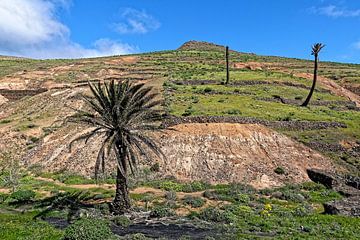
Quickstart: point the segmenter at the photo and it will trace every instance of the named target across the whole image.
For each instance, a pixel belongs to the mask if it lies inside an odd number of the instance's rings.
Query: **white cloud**
[[[141,11],[134,9],[130,8],[126,8],[121,14],[121,22],[115,23],[113,24],[114,26],[115,31],[122,34],[131,34],[136,33],[143,34],[158,29],[161,25],[159,21],[144,11],[145,10]]]
[[[23,56],[35,58],[69,58],[92,57],[111,55],[118,55],[133,52],[134,48],[129,45],[107,39],[101,39],[95,42],[91,48],[86,48],[70,40],[70,31],[67,26],[60,22],[56,15],[56,11],[60,8],[68,8],[70,4],[70,0],[0,0],[0,55],[8,55]]]
[[[337,18],[338,17],[356,17],[360,16],[360,9],[348,10],[350,9],[345,8],[341,8],[334,5],[327,5],[329,6],[321,7],[317,7],[319,8],[313,7],[309,10],[312,10],[310,11],[316,14],[325,15],[331,17]]]

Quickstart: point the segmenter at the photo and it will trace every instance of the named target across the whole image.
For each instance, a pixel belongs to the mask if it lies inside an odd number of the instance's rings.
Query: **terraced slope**
[[[67,128],[60,125],[61,120],[74,112],[73,108],[83,108],[79,94],[87,92],[87,81],[105,81],[111,79],[142,81],[152,85],[161,92],[165,100],[164,109],[172,118],[166,121],[173,123],[194,122],[210,123],[217,122],[246,123],[257,123],[265,125],[285,134],[332,159],[337,166],[358,173],[360,168],[360,112],[356,104],[347,97],[330,90],[323,85],[318,85],[309,108],[298,107],[306,96],[312,81],[300,74],[312,71],[312,62],[303,60],[260,56],[231,51],[231,77],[229,86],[221,84],[225,77],[224,55],[220,46],[196,42],[192,42],[177,50],[126,56],[71,60],[48,60],[10,59],[0,60],[0,107],[0,146],[1,152],[7,152],[21,159],[30,160],[36,153],[42,155],[36,150],[43,148],[45,143],[62,133],[64,138],[56,138],[57,144],[65,147],[68,142]],[[360,65],[329,63],[320,63],[321,74],[328,77],[332,74],[343,73],[342,78],[336,81],[356,94],[357,75],[360,70]],[[85,168],[91,169],[92,165],[87,164]]]

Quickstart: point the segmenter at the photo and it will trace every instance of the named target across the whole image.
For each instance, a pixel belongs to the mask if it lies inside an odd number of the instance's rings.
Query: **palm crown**
[[[321,43],[317,43],[313,45],[312,48],[312,52],[311,54],[315,56],[319,55],[318,54],[321,50],[321,49],[325,47],[325,45]]]
[[[161,118],[161,111],[154,108],[162,102],[155,99],[158,94],[152,93],[152,87],[145,87],[144,84],[133,84],[128,81],[118,83],[112,82],[101,85],[99,81],[98,85],[89,84],[93,97],[84,96],[85,100],[91,108],[92,112],[80,111],[72,118],[77,122],[84,123],[93,127],[92,131],[77,138],[71,142],[70,146],[77,140],[85,139],[85,144],[91,138],[97,135],[101,135],[104,139],[99,150],[95,166],[95,176],[97,177],[100,170],[104,171],[104,163],[107,156],[114,151],[117,161],[118,168],[123,176],[126,177],[127,171],[127,165],[133,174],[134,172],[139,154],[148,157],[143,147],[147,147],[158,155],[161,154],[161,150],[157,147],[156,143],[144,133],[148,130],[161,130],[158,123]]]

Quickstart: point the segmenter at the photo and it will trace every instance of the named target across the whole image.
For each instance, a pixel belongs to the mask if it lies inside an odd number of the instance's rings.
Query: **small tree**
[[[226,79],[225,84],[227,85],[229,82],[229,48],[227,45],[225,50],[226,66]]]
[[[302,106],[306,107],[309,103],[313,93],[315,89],[317,79],[318,61],[318,55],[321,50],[321,49],[325,47],[326,46],[321,43],[317,43],[312,46],[312,53],[310,54],[314,55],[314,73],[312,86],[308,95],[306,99],[301,106]]]
[[[10,152],[5,152],[0,154],[0,169],[2,184],[3,186],[10,187],[12,192],[15,192],[18,186],[19,186],[20,172],[20,165],[18,160],[13,157],[12,157]]]
[[[159,156],[163,154],[155,142],[145,133],[149,131],[156,131],[160,130],[159,122],[162,116],[161,111],[154,108],[160,104],[161,100],[155,100],[157,94],[152,93],[152,87],[145,87],[144,84],[132,84],[127,81],[116,83],[113,80],[109,83],[95,85],[89,84],[90,89],[92,93],[93,97],[84,96],[84,99],[92,111],[80,111],[69,119],[70,120],[88,125],[94,127],[92,131],[77,138],[70,143],[70,148],[73,143],[82,139],[86,139],[85,144],[91,138],[99,134],[103,140],[100,147],[95,165],[95,176],[97,177],[100,170],[104,173],[105,160],[109,157],[112,152],[115,155],[117,163],[116,192],[112,205],[112,210],[114,214],[123,214],[126,210],[130,208],[130,203],[128,187],[128,174],[129,170],[134,174],[139,156],[142,155],[148,158],[148,152],[145,151],[145,146]]]

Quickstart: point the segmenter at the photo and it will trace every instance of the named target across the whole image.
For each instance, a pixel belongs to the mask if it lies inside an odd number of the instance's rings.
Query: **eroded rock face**
[[[192,124],[181,124],[174,127],[175,131],[169,131],[160,136],[160,141],[167,158],[163,163],[166,172],[171,174],[182,180],[201,180],[216,183],[243,182],[248,183],[256,187],[261,188],[281,185],[285,182],[301,182],[309,180],[306,173],[307,166],[317,166],[322,169],[331,168],[331,162],[316,152],[282,135],[263,126],[255,124],[240,124],[220,123],[200,124],[194,123]],[[286,174],[282,175],[277,174],[273,171],[277,167],[282,167]]]
[[[278,186],[288,183],[298,183],[309,180],[305,170],[309,168],[329,169],[333,168],[331,161],[316,152],[296,142],[285,136],[260,125],[251,124],[213,123],[206,124],[192,123],[173,126],[171,130],[167,130],[161,133],[153,134],[159,143],[166,159],[155,158],[159,163],[161,174],[175,176],[178,180],[189,181],[199,180],[214,183],[244,182],[258,188]],[[70,151],[66,145],[80,133],[86,131],[77,127],[72,127],[54,133],[46,137],[38,147],[26,159],[28,164],[39,163],[47,169],[54,171],[65,168],[69,170],[89,175],[93,175],[93,170],[100,139],[96,139],[86,145],[78,144]],[[285,174],[280,175],[273,171],[278,167],[284,168]]]

